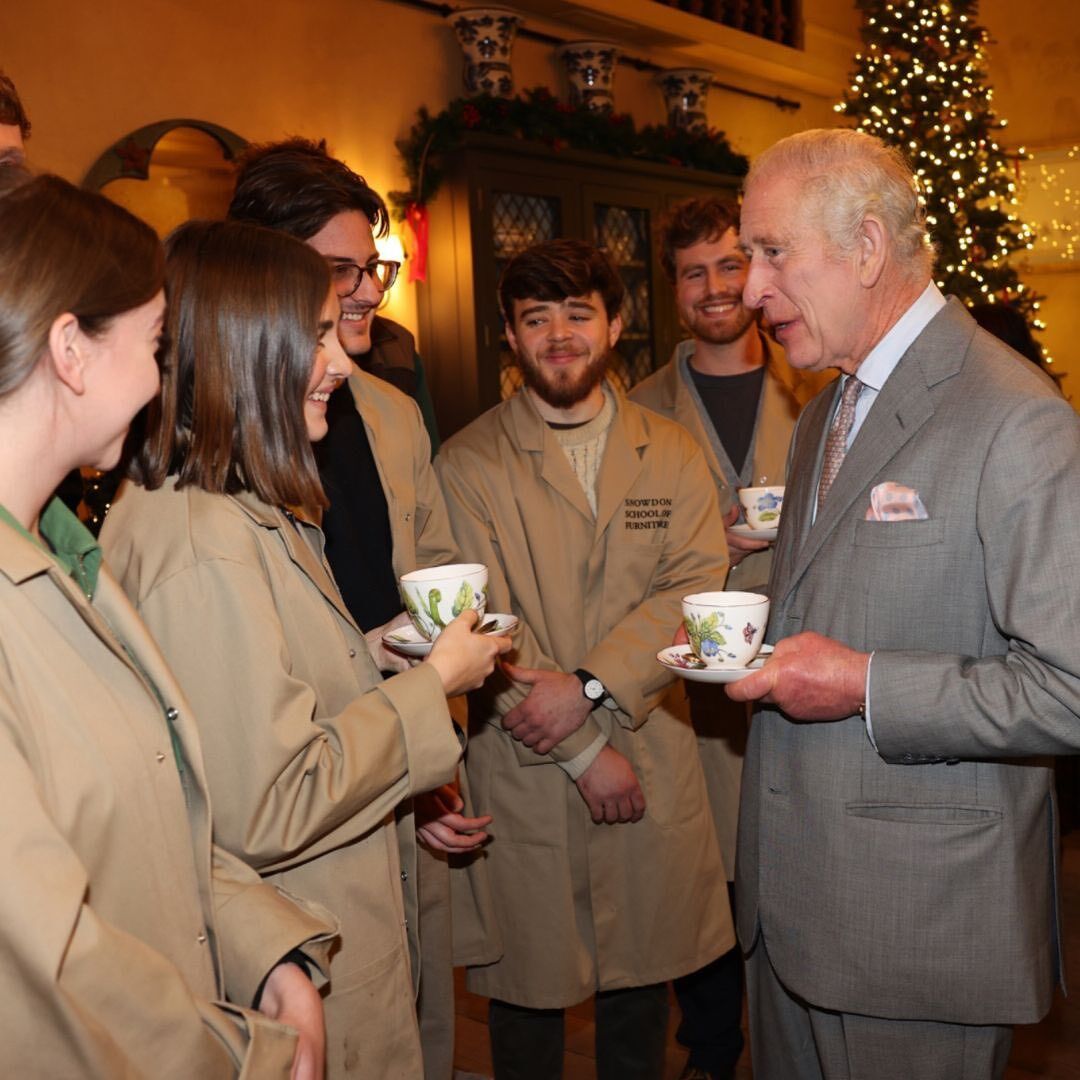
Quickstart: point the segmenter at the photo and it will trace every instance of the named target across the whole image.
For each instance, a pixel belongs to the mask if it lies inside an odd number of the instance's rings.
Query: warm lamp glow
[[[380,259],[402,263],[405,261],[405,254],[401,238],[397,233],[391,232],[386,236],[376,240],[376,246]]]

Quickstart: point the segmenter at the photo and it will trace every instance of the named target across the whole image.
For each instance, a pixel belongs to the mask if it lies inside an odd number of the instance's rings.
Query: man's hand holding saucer
[[[777,705],[790,719],[802,721],[833,721],[859,714],[865,703],[866,683],[870,654],[855,651],[837,641],[813,632],[804,632],[778,642],[770,659],[757,671],[725,687],[729,697],[737,701],[760,700]]]

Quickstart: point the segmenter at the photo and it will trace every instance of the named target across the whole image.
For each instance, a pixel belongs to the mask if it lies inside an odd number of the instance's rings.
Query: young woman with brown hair
[[[408,955],[405,899],[408,866],[401,863],[393,810],[402,800],[451,780],[462,748],[447,711],[446,696],[479,685],[509,642],[472,634],[476,614],[464,613],[439,637],[427,661],[384,682],[326,567],[317,516],[323,498],[309,442],[326,434],[325,401],[349,370],[336,336],[337,302],[323,258],[298,240],[260,227],[229,223],[189,223],[172,236],[167,259],[168,337],[161,408],[151,414],[135,476],[106,520],[102,538],[132,597],[200,710],[220,841],[271,880],[326,905],[342,918],[342,940],[326,1002],[329,1075],[422,1076]]]

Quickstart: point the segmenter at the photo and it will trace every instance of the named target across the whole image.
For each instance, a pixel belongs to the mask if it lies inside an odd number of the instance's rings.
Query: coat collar
[[[59,570],[56,563],[45,550],[15,529],[5,524],[0,523],[0,572],[16,585],[20,585],[31,578],[50,571],[54,567]]]
[[[709,468],[721,489],[732,493],[743,484],[741,477],[736,473],[693,382],[689,367],[695,343],[691,338],[677,345],[670,363],[661,371],[662,404],[680,424],[687,428],[703,451]],[[752,485],[754,476],[759,471],[756,459],[763,444],[762,426],[772,423],[786,408],[785,403],[793,399],[799,401],[799,378],[783,360],[783,349],[758,329],[764,347],[765,371],[748,458],[743,467]]]
[[[322,554],[322,534],[317,524],[307,520],[303,517],[265,503],[249,490],[226,496],[254,523],[264,529],[276,531],[290,560],[312,583],[343,618],[355,627],[355,622],[345,605]]]
[[[597,536],[602,533],[640,473],[642,452],[651,439],[642,411],[630,404],[623,394],[609,382],[604,383],[613,394],[616,413],[611,425],[597,482],[598,504],[595,519]],[[530,395],[521,390],[506,402],[503,424],[512,442],[520,452],[540,455],[540,476],[585,517],[592,521],[593,515],[583,490],[554,434],[538,412]]]
[[[870,483],[935,413],[933,388],[961,371],[977,324],[954,297],[950,300],[908,348],[881,390],[849,450],[819,516],[812,522],[817,485],[828,427],[842,380],[808,406],[804,419],[807,430],[800,440],[801,453],[796,456],[787,484],[797,497],[785,507],[785,529],[790,528],[795,536],[786,574],[781,567],[776,584],[777,599],[784,599],[806,571],[819,551]]]

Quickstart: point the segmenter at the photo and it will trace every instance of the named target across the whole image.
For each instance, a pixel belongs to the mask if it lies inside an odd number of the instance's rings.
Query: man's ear
[[[59,380],[75,394],[81,396],[85,391],[85,369],[88,358],[87,353],[88,340],[81,330],[77,317],[69,312],[56,317],[51,325],[48,337],[49,358]]]
[[[504,332],[509,346],[512,352],[516,355],[518,351],[518,347],[516,337],[513,326],[512,319],[504,314]]]
[[[609,344],[609,348],[614,348],[623,330],[623,325],[621,313],[617,313],[610,321],[608,330]]]
[[[858,246],[858,270],[860,283],[863,287],[872,288],[878,283],[888,260],[889,242],[888,232],[880,219],[872,215],[866,215],[860,227]]]

